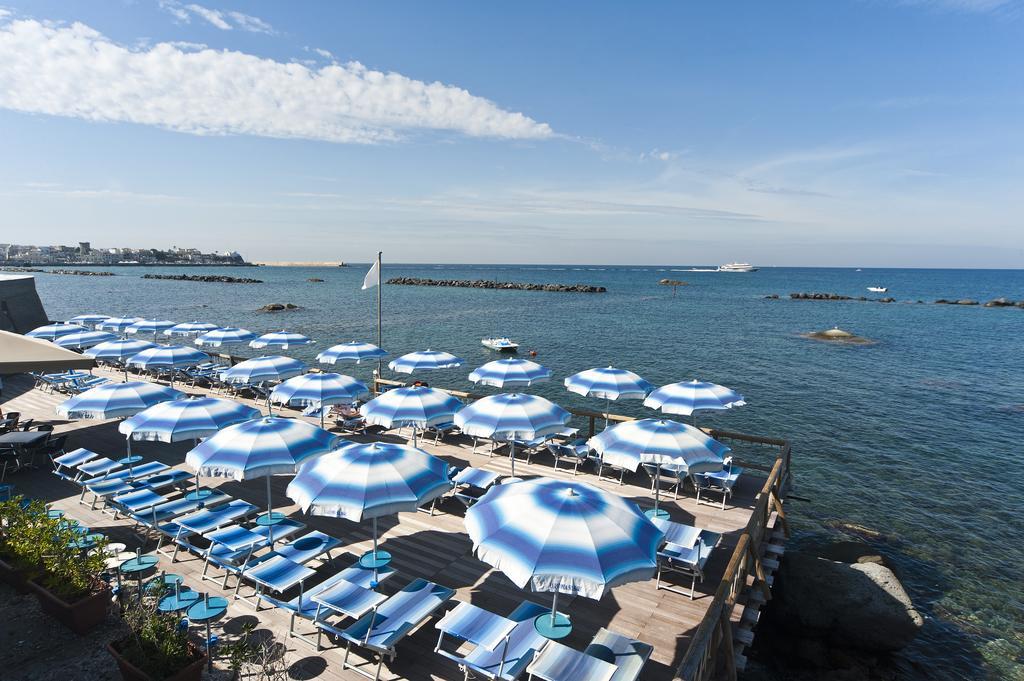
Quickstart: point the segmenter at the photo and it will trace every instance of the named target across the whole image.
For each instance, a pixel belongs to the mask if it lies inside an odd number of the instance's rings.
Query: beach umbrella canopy
[[[98,324],[110,318],[108,315],[87,313],[85,314],[81,314],[71,318],[66,322],[77,324],[86,325],[94,327]]]
[[[305,365],[298,360],[282,356],[262,356],[243,361],[229,368],[221,374],[221,379],[230,383],[252,384],[276,380],[283,380],[303,373]]]
[[[297,475],[289,484],[286,493],[308,514],[344,518],[357,522],[369,518],[373,520],[373,549],[363,559],[375,568],[390,559],[390,554],[377,550],[377,518],[402,512],[413,512],[422,505],[432,501],[452,488],[447,463],[421,450],[409,446],[379,442],[349,444],[302,465]]]
[[[664,535],[640,510],[635,503],[582,482],[537,478],[508,485],[494,486],[466,512],[465,524],[478,558],[499,570],[518,586],[541,592],[554,592],[552,611],[537,618],[538,629],[549,631],[569,626],[563,615],[556,618],[558,593],[600,599],[608,589],[621,584],[651,578],[656,568],[656,551]]]
[[[160,441],[169,443],[186,440],[196,440],[213,435],[225,427],[260,417],[259,410],[228,399],[204,396],[183,398],[154,405],[120,423],[118,428],[121,433],[136,440]]]
[[[287,379],[275,387],[271,394],[271,400],[276,403],[297,406],[327,405],[334,404],[349,404],[369,395],[369,389],[365,384],[351,377],[336,373],[310,373]]]
[[[690,474],[721,470],[724,456],[730,448],[696,428],[679,422],[665,419],[644,419],[620,423],[589,439],[587,444],[602,456],[602,462],[635,471],[642,462],[655,465],[655,515],[657,515],[660,469],[661,465],[668,464],[684,466]]]
[[[250,347],[258,349],[270,346],[286,349],[293,347],[309,345],[316,342],[302,334],[283,331],[273,332],[265,334],[254,340],[249,343]]]
[[[195,345],[217,347],[224,345],[247,343],[255,339],[256,335],[252,332],[245,329],[234,327],[225,327],[206,332],[196,338]]]
[[[186,463],[200,475],[219,477],[230,477],[236,480],[244,480],[266,477],[267,519],[275,519],[272,508],[270,477],[275,474],[294,473],[303,461],[331,450],[339,437],[314,425],[295,419],[267,416],[226,427],[197,446],[186,455]]]
[[[209,356],[197,349],[189,346],[177,345],[160,345],[144,350],[129,359],[127,364],[144,369],[160,369],[181,368],[191,366],[209,361]]]
[[[175,323],[167,320],[143,319],[136,322],[128,326],[125,330],[127,334],[146,333],[150,333],[156,335],[165,330],[174,327]]]
[[[413,427],[413,446],[416,446],[417,430],[449,422],[462,405],[458,399],[446,392],[423,386],[413,386],[388,390],[360,407],[360,412],[368,424],[383,426],[387,428],[409,426]]]
[[[621,399],[642,399],[654,389],[653,385],[636,374],[629,371],[612,367],[605,368],[594,368],[577,373],[564,379],[564,386],[571,392],[587,397],[594,397],[606,400],[606,420],[605,425],[607,429],[610,409],[610,401]]]
[[[61,347],[68,349],[80,349],[92,347],[101,343],[116,340],[117,336],[111,333],[104,331],[81,331],[58,337],[52,342]]]
[[[511,358],[491,361],[471,372],[468,377],[471,382],[500,388],[511,386],[528,386],[549,380],[552,374],[551,370],[535,362],[523,359]]]
[[[695,380],[662,386],[650,393],[644,401],[645,406],[670,414],[691,415],[696,411],[704,409],[717,410],[729,409],[735,406],[742,406],[746,404],[742,395],[735,391],[721,385]]]
[[[96,325],[96,329],[118,333],[123,333],[132,325],[142,320],[137,317],[110,317],[105,320],[100,322]]]
[[[38,327],[25,333],[25,335],[34,338],[52,341],[56,339],[70,334],[84,332],[89,329],[76,323],[56,323]]]
[[[390,353],[372,344],[355,341],[333,345],[316,356],[318,362],[332,365],[338,362],[350,361],[357,364],[364,360],[380,359]]]
[[[408,353],[390,362],[388,366],[391,370],[401,373],[411,374],[415,371],[445,369],[458,367],[463,364],[463,360],[450,353],[439,351],[434,351],[429,350]]]
[[[454,423],[467,435],[508,441],[510,445],[510,457],[513,477],[515,462],[515,440],[531,440],[552,435],[562,430],[571,418],[571,414],[556,404],[542,397],[519,393],[510,393],[489,396],[476,401],[455,414]]]
[[[190,336],[203,334],[221,328],[214,324],[196,321],[180,323],[165,330],[163,333],[168,336]]]
[[[158,384],[142,381],[119,383],[108,383],[85,391],[66,400],[56,407],[57,414],[66,418],[81,419],[107,419],[131,416],[152,406],[164,402],[181,398],[184,394],[172,388]]]
[[[82,353],[98,360],[104,360],[110,362],[123,362],[145,350],[158,347],[156,344],[146,341],[134,339],[118,339],[101,343],[87,349]]]

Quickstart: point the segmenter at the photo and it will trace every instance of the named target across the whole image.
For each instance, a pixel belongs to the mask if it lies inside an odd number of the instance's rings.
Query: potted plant
[[[219,651],[234,679],[238,680],[244,678],[248,681],[286,681],[290,678],[288,668],[284,655],[286,648],[271,637],[253,635],[254,625],[245,623],[240,633],[235,639],[221,644]]]
[[[42,610],[79,635],[85,635],[100,625],[106,617],[111,599],[109,585],[99,577],[105,569],[105,549],[107,541],[104,537],[97,541],[93,550],[85,551],[74,544],[80,537],[77,527],[67,520],[49,517],[45,511],[40,515],[35,515],[33,521],[38,529],[36,537],[37,544],[31,550],[33,561],[38,557],[41,570],[30,578],[29,584],[37,599]]]
[[[20,593],[30,592],[28,581],[30,577],[41,572],[42,556],[40,539],[48,530],[46,526],[56,521],[47,518],[45,506],[41,501],[26,502],[21,496],[0,503],[0,580],[12,586]]]
[[[122,616],[129,632],[126,636],[109,644],[107,649],[114,658],[125,681],[199,681],[207,655],[190,639],[187,625],[178,614],[160,612],[157,607],[159,601],[167,592],[167,587],[161,582],[156,582],[157,588],[148,591],[146,597],[138,601],[132,599],[123,607]]]

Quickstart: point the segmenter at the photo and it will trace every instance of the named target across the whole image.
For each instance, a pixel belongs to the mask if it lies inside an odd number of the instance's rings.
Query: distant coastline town
[[[172,247],[168,249],[136,248],[119,247],[115,248],[93,248],[90,242],[80,242],[76,245],[59,245],[43,246],[0,243],[0,265],[11,267],[22,267],[58,265],[76,265],[80,266],[97,265],[145,266],[168,265],[198,265],[243,266],[251,265],[236,251],[204,253],[198,249]]]

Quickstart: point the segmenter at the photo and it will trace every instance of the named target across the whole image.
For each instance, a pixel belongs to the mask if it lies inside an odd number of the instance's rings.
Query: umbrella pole
[[[558,591],[554,591],[553,600],[551,614],[551,622],[552,628],[555,624],[557,612]]]
[[[655,517],[657,517],[657,513],[659,504],[660,486],[660,463],[656,463],[655,476],[655,501],[654,505]]]
[[[606,397],[606,402],[605,425],[605,429],[606,431],[609,425],[610,409],[610,403],[611,399]]]
[[[268,537],[268,539],[273,548],[273,518],[271,498],[271,492],[270,475],[266,475],[267,506]]]
[[[416,448],[417,446],[417,424],[413,422],[412,427],[412,437],[413,447]]]
[[[127,452],[128,462],[129,475],[131,475],[132,470],[131,449],[131,434],[126,435],[126,448]]]
[[[515,477],[515,440],[510,438],[510,457],[511,473],[511,477]]]

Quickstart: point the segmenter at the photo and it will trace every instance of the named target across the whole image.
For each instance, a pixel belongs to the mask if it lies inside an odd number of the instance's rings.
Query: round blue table
[[[185,495],[185,499],[192,501],[201,501],[207,499],[213,494],[213,490],[207,489],[201,489],[197,490],[193,490]]]
[[[210,625],[211,621],[220,618],[227,610],[228,602],[226,598],[218,597],[211,597],[207,595],[186,610],[186,616],[190,621],[205,623],[208,663],[208,669],[212,669],[211,634]]]
[[[117,460],[116,463],[123,465],[132,465],[141,461],[142,461],[143,457],[139,455],[130,455]]]
[[[256,525],[261,526],[274,526],[279,524],[284,521],[286,516],[283,513],[274,511],[270,513],[265,513],[257,517],[256,521]]]
[[[644,512],[646,516],[651,519],[658,519],[667,520],[670,518],[670,514],[666,510],[658,508],[660,509],[650,509]]]
[[[191,607],[201,600],[202,595],[198,592],[187,589],[182,589],[179,587],[175,592],[163,597],[159,602],[157,608],[162,612],[175,612],[186,609]]]
[[[374,570],[374,575],[371,581],[371,588],[376,588],[378,585],[377,574],[377,570],[390,564],[392,557],[390,553],[379,549],[375,552],[371,551],[364,554],[359,558],[359,565],[364,568]]]
[[[551,613],[547,612],[537,616],[534,621],[535,629],[540,635],[552,640],[558,640],[567,636],[572,630],[572,626],[568,617],[561,613],[557,613],[553,619]]]
[[[141,586],[144,573],[155,568],[158,562],[157,556],[151,555],[139,555],[124,562],[119,566],[117,574],[118,578],[118,588],[120,592],[120,578],[121,574],[132,576],[137,580],[139,585],[138,594],[139,601],[141,600],[142,592]]]
[[[105,535],[101,533],[90,533],[82,535],[76,540],[69,543],[70,547],[79,549],[84,551],[95,547],[99,541],[105,537]]]
[[[146,586],[147,591],[155,591],[159,585],[164,585],[172,589],[183,582],[182,576],[174,573],[165,573],[150,581]]]

